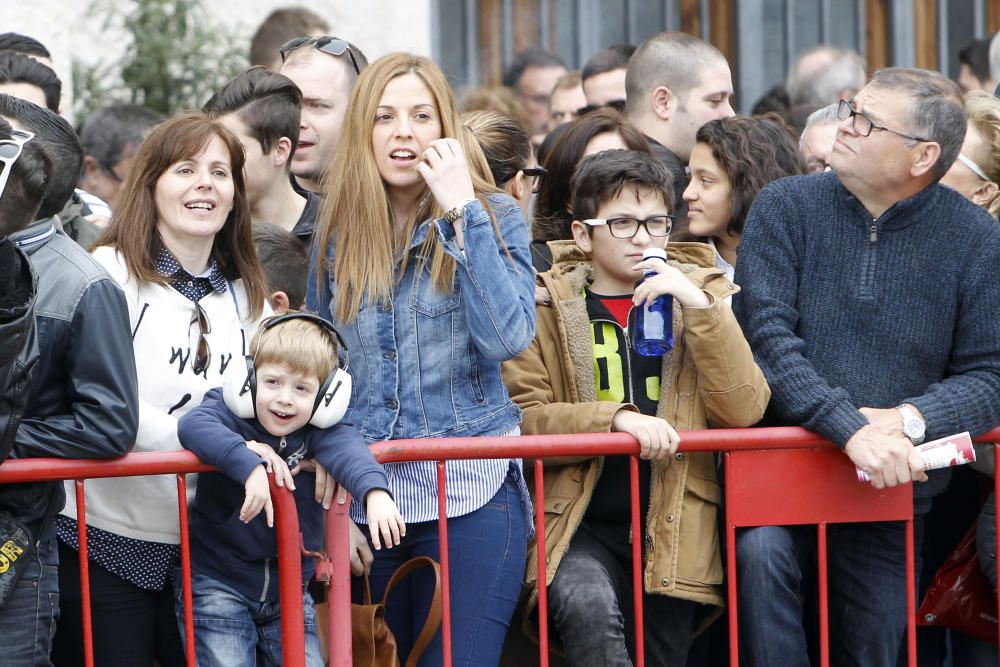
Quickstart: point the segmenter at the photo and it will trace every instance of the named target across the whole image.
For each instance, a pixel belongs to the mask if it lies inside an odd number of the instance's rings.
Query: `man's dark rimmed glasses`
[[[15,129],[11,129],[11,139],[0,140],[0,161],[3,165],[0,174],[0,196],[2,196],[15,163],[22,153],[24,144],[33,139],[35,135],[31,132]]]
[[[318,37],[301,37],[290,40],[278,49],[283,63],[286,59],[288,53],[304,46],[311,45],[318,50],[331,55],[339,57],[346,52],[348,54],[356,74],[360,74],[360,68],[355,56],[348,42],[340,38],[331,36],[322,36]]]
[[[195,303],[195,311],[190,324],[197,324],[199,329],[199,334],[197,348],[194,360],[192,364],[192,370],[197,374],[201,374],[209,367],[211,360],[211,350],[206,335],[211,333],[211,324],[203,308],[197,303]]]
[[[865,137],[870,136],[872,130],[886,131],[910,140],[920,142],[930,142],[932,140],[904,133],[876,123],[868,116],[863,112],[857,111],[849,101],[845,100],[840,100],[838,107],[838,120],[842,121],[852,118],[853,130],[859,135]]]
[[[526,168],[522,170],[523,175],[528,178],[531,185],[531,189],[532,193],[538,193],[542,184],[544,177],[549,173],[546,169],[539,166],[539,167]]]
[[[581,222],[590,226],[607,226],[612,237],[622,239],[629,239],[635,236],[641,226],[645,229],[648,235],[655,238],[667,237],[672,229],[674,216],[665,215],[663,216],[652,216],[643,220],[627,217],[619,217],[603,219],[586,219]]]

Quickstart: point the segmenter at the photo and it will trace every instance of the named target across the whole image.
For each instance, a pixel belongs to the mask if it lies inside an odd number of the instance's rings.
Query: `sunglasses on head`
[[[351,48],[347,41],[333,36],[323,36],[319,37],[301,37],[290,40],[278,49],[283,63],[286,60],[288,53],[304,46],[309,45],[320,51],[337,57],[342,56],[345,52],[348,54],[356,74],[360,74],[360,68]]]
[[[22,153],[24,144],[25,144],[36,136],[31,132],[15,129],[11,129],[11,139],[0,140],[0,161],[3,165],[0,171],[0,196],[1,198],[15,163]]]

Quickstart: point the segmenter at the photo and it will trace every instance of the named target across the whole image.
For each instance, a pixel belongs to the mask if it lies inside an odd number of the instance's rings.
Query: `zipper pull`
[[[279,443],[279,451],[285,449],[287,444],[285,436],[282,436]]]
[[[874,243],[877,242],[877,221],[873,219],[870,229],[870,242]]]

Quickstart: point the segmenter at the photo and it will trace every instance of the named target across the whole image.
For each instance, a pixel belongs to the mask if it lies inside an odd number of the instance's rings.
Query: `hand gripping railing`
[[[915,667],[915,601],[911,487],[907,485],[881,491],[856,481],[852,464],[835,446],[814,433],[795,427],[746,429],[718,429],[682,432],[681,452],[723,452],[727,453],[726,500],[729,580],[727,589],[730,614],[730,664],[738,665],[738,636],[735,576],[735,527],[766,524],[751,523],[764,515],[747,506],[763,494],[775,498],[775,466],[793,465],[811,467],[817,472],[836,470],[829,491],[857,495],[867,512],[855,519],[844,507],[825,517],[831,505],[800,505],[786,517],[797,522],[817,524],[820,543],[821,661],[828,665],[828,619],[826,609],[826,563],[825,534],[827,523],[864,520],[906,520],[908,603],[908,660]],[[533,462],[539,589],[539,665],[549,665],[544,515],[543,457],[623,455],[631,456],[632,534],[642,534],[638,498],[638,443],[632,436],[616,433],[533,436],[400,440],[376,444],[371,448],[380,462],[435,461],[437,465],[440,552],[442,583],[444,666],[452,665],[447,527],[445,516],[445,460],[519,457]],[[351,666],[350,566],[347,504],[333,505],[328,518],[327,547],[333,570],[329,593],[330,666],[347,667]],[[633,540],[633,600],[636,629],[643,628],[641,561],[641,540]],[[637,631],[635,643],[636,665],[644,665],[645,650],[642,633]],[[977,438],[975,442],[1000,442],[1000,427]],[[772,475],[753,479],[770,468]],[[510,632],[520,632],[516,618]],[[781,450],[794,455],[792,459],[782,456]],[[786,478],[779,489],[787,491]],[[880,519],[880,504],[886,519]],[[794,522],[777,520],[778,525]]]
[[[196,665],[191,589],[191,572],[188,525],[187,491],[185,481],[188,474],[214,471],[212,467],[202,464],[192,452],[171,452],[137,453],[107,460],[26,459],[6,461],[0,466],[0,484],[51,481],[75,480],[78,528],[85,665],[94,666],[86,523],[82,518],[86,516],[84,481],[88,479],[173,474],[177,476],[178,506],[180,524],[187,665],[191,667]],[[282,643],[283,659],[285,667],[305,667],[305,651],[301,561],[298,517],[293,496],[287,488],[275,486],[273,476],[269,476],[278,548],[279,593],[282,621]]]

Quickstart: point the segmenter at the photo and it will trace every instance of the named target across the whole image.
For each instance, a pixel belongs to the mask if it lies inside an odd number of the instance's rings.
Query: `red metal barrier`
[[[910,665],[915,664],[915,607],[913,577],[912,493],[909,484],[882,492],[856,481],[852,464],[835,446],[817,435],[797,427],[745,429],[719,429],[682,432],[681,452],[727,452],[731,463],[735,452],[741,452],[736,462],[747,474],[737,474],[740,487],[727,489],[727,512],[731,512],[734,526],[817,523],[819,537],[824,665],[828,659],[826,596],[826,524],[871,520],[906,520]],[[631,456],[632,534],[641,534],[637,497],[638,444],[632,437],[622,433],[594,434],[407,440],[379,443],[371,448],[381,463],[424,460],[438,461],[439,530],[442,540],[442,582],[447,581],[446,548],[447,524],[444,513],[444,460],[494,458],[522,458],[534,465],[538,580],[544,582],[545,572],[544,492],[542,486],[543,457],[623,455]],[[330,666],[349,667],[352,663],[350,623],[350,590],[347,505],[335,505],[328,518],[327,549],[334,562],[329,594]],[[817,502],[791,506],[778,501],[755,512],[753,507],[741,506],[761,499],[778,500],[775,488],[787,489],[789,476],[757,478],[757,490],[750,484],[761,467],[780,465],[810,456],[821,475],[838,478],[837,492],[855,496],[860,502],[844,505],[824,501],[820,492],[811,495]],[[636,627],[642,629],[641,540],[633,540],[633,578]],[[539,587],[539,665],[548,665],[547,595],[544,584]],[[450,590],[442,584],[444,664],[450,666]],[[730,630],[736,636],[735,548],[731,544],[728,552],[730,575],[728,594],[733,623]],[[1000,442],[1000,428],[975,438],[976,442]],[[636,665],[644,665],[642,633],[636,640]],[[730,641],[732,665],[738,664],[737,641]],[[773,450],[815,450],[811,452],[777,452]],[[781,461],[765,460],[780,454]],[[810,465],[808,461],[798,460],[799,465]],[[996,525],[1000,534],[1000,511]],[[756,525],[751,521],[767,518]],[[518,631],[516,618],[512,631]]]
[[[185,613],[185,634],[190,640],[194,635],[191,599],[191,578],[187,504],[185,478],[187,474],[214,471],[211,467],[201,463],[192,452],[137,453],[110,460],[86,460],[40,459],[6,460],[0,468],[0,484],[48,481],[75,480],[77,517],[86,517],[84,479],[177,474]],[[283,660],[285,667],[305,667],[304,615],[302,605],[302,578],[298,516],[293,495],[288,489],[274,485],[273,476],[269,476],[279,554],[279,598],[282,614],[282,640]],[[85,664],[90,667],[94,666],[87,541],[85,521],[79,521],[79,545]],[[187,665],[196,667],[194,642],[189,640],[186,644]]]

